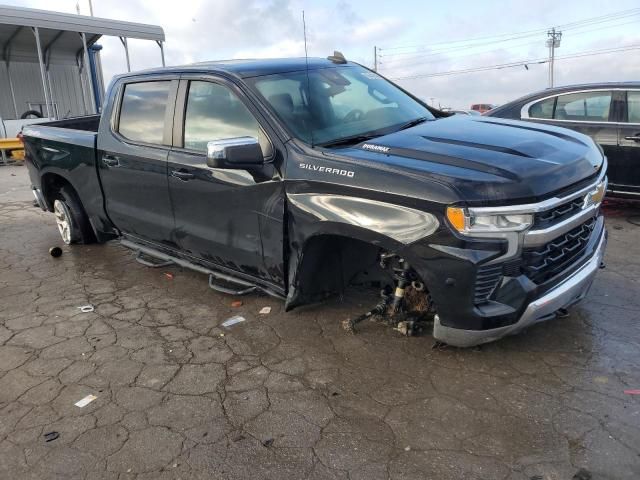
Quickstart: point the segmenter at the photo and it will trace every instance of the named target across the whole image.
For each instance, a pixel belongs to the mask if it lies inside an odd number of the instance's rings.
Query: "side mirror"
[[[247,136],[213,141],[207,142],[207,158],[206,162],[209,167],[216,168],[229,168],[244,169],[248,167],[255,167],[264,163],[263,153],[257,138]]]

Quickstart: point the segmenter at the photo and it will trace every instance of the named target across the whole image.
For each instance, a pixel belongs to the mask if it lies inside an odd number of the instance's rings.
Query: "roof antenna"
[[[307,91],[307,100],[309,111],[309,131],[311,147],[314,148],[313,134],[313,130],[311,127],[311,103],[310,96],[311,92],[310,88],[309,71],[308,58],[307,43],[306,28],[305,13],[303,9],[302,11],[303,31],[304,41],[306,73]]]

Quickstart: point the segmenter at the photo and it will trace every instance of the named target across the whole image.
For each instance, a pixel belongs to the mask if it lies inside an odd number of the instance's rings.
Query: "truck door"
[[[284,191],[279,169],[284,149],[274,147],[275,134],[267,134],[266,123],[255,108],[235,85],[218,78],[196,79],[183,76],[178,92],[174,125],[173,148],[169,155],[168,168],[168,181],[175,219],[174,241],[186,254],[231,270],[266,280],[280,286],[284,285],[283,250]],[[244,136],[254,137],[259,140],[265,163],[249,170],[244,169],[214,168],[207,166],[207,142]]]
[[[618,150],[619,158],[617,162],[617,167],[620,173],[614,177],[609,176],[610,183],[610,187],[613,191],[617,189],[625,192],[640,195],[640,90],[630,90],[626,92],[626,115],[623,115],[623,121],[618,124]]]
[[[167,181],[167,158],[170,150],[174,109],[178,80],[165,77],[156,78],[142,77],[128,79],[119,88],[113,99],[111,122],[102,121],[99,133],[97,159],[101,181],[103,186],[107,213],[114,224],[124,234],[159,244],[169,244],[174,223]]]

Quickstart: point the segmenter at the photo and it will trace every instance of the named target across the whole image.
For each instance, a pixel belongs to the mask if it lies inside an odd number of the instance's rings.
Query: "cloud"
[[[369,66],[373,65],[373,45],[383,47],[382,55],[399,53],[387,47],[422,44],[431,46],[409,50],[412,55],[382,58],[381,73],[391,78],[509,62],[523,59],[546,57],[544,27],[541,36],[507,44],[495,43],[480,48],[443,51],[442,42],[529,30],[606,14],[634,6],[633,0],[618,0],[616,6],[604,11],[600,1],[584,0],[578,11],[570,4],[548,0],[540,0],[533,11],[530,2],[523,0],[511,2],[508,9],[499,1],[450,3],[385,2],[372,0],[331,0],[323,2],[307,0],[108,0],[94,2],[95,16],[161,25],[166,33],[166,57],[168,66],[218,59],[304,56],[304,45],[301,12],[305,10],[309,56],[325,57],[335,50],[341,50],[347,58]],[[547,65],[529,65],[529,70],[520,67],[459,75],[398,81],[402,85],[426,100],[434,96],[436,104],[467,109],[471,103],[503,103],[527,93],[545,88],[547,84]],[[557,61],[556,78],[558,84],[635,79],[640,77],[639,63],[635,61],[640,51]],[[558,54],[640,43],[640,30],[630,25],[622,29],[612,29],[584,34],[566,31]],[[104,78],[108,82],[112,75],[126,71],[124,51],[118,39],[103,37],[101,41]],[[154,42],[130,40],[131,66],[135,70],[160,66],[160,51]],[[1,0],[16,5],[75,13],[75,0]],[[86,0],[80,0],[83,14],[88,14]]]

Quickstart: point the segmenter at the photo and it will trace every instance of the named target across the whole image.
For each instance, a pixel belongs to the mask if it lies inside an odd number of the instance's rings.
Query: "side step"
[[[138,249],[135,259],[138,263],[151,268],[157,268],[166,267],[174,264],[174,262],[170,260],[158,262],[151,260],[158,257],[151,256],[139,250]]]
[[[234,295],[245,295],[259,290],[269,295],[282,299],[284,298],[284,294],[279,292],[275,289],[258,285],[246,280],[238,278],[232,275],[213,270],[177,257],[166,254],[150,247],[144,246],[126,239],[121,239],[121,245],[136,252],[135,260],[143,265],[154,268],[165,267],[171,265],[176,265],[206,274],[209,278],[209,287],[219,292]]]

